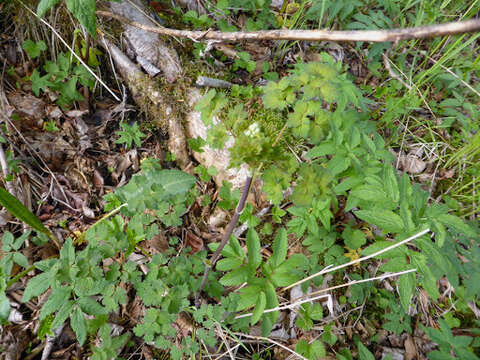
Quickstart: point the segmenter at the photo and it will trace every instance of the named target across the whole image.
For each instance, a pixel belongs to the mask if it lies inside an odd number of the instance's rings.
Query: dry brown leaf
[[[418,356],[416,347],[412,337],[409,334],[405,340],[404,346],[405,348],[405,360],[412,360],[416,358]]]

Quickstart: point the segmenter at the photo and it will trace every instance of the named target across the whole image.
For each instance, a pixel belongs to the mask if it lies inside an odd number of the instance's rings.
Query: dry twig
[[[129,25],[137,27],[146,31],[157,33],[162,35],[189,38],[195,41],[206,40],[237,41],[245,40],[249,41],[270,40],[289,40],[312,41],[355,41],[378,42],[394,42],[407,39],[412,39],[427,38],[464,33],[475,32],[480,30],[480,19],[475,19],[459,22],[453,22],[427,26],[423,26],[403,29],[373,30],[340,31],[330,30],[266,30],[250,32],[224,32],[208,30],[206,31],[194,31],[173,29],[162,27],[149,27],[137,22],[131,21],[124,17],[108,11],[97,10],[96,15],[113,18]]]

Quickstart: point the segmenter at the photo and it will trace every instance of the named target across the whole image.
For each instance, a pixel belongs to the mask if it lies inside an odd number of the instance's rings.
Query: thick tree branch
[[[354,41],[377,42],[395,42],[401,40],[427,38],[464,33],[475,32],[480,30],[480,19],[475,19],[459,22],[453,22],[442,24],[401,29],[379,30],[340,31],[328,30],[267,30],[251,32],[242,32],[198,31],[179,30],[161,27],[151,27],[129,20],[122,16],[106,11],[97,10],[97,15],[116,19],[129,25],[134,26],[147,31],[169,36],[188,38],[198,41],[203,40],[236,41],[247,40],[251,41],[266,40],[292,40],[315,41]]]

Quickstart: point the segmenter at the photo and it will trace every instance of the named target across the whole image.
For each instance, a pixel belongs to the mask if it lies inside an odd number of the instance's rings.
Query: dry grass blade
[[[312,279],[318,276],[344,268],[364,261],[382,254],[411,241],[424,235],[430,231],[430,229],[426,229],[410,237],[383,249],[372,254],[349,262],[335,267],[327,266],[326,268],[319,272],[301,280],[282,289],[283,292],[293,287],[303,283]]]

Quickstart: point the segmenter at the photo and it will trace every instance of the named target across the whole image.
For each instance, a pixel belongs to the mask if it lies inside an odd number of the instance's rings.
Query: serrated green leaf
[[[54,289],[53,289],[48,299],[42,307],[39,316],[41,321],[49,315],[55,312],[61,308],[65,301],[69,300],[71,292],[71,287],[59,287]]]
[[[102,315],[107,314],[107,313],[106,309],[95,300],[89,297],[82,297],[77,300],[77,302],[83,312],[90,315]]]
[[[72,314],[70,324],[75,334],[80,345],[83,345],[86,339],[87,335],[87,330],[85,318],[79,307],[75,308]]]
[[[41,52],[46,50],[46,45],[43,41],[33,42],[32,40],[28,39],[27,38],[22,45],[22,47],[27,53],[31,59],[34,59],[40,56]]]
[[[243,260],[242,259],[234,258],[228,257],[230,258],[225,258],[218,261],[216,265],[216,269],[220,271],[227,271],[235,269],[239,267],[243,264]]]
[[[322,358],[326,356],[326,351],[324,346],[322,342],[318,340],[314,340],[310,345],[310,351],[311,355],[314,359],[318,359]]]
[[[394,233],[398,233],[404,230],[404,225],[402,220],[400,216],[395,213],[391,211],[382,209],[383,210],[359,210],[355,212],[355,215],[361,219],[379,227],[383,230],[389,232]]]
[[[74,302],[70,300],[65,302],[64,303],[58,311],[56,315],[54,320],[51,325],[51,329],[54,330],[63,324],[70,315],[72,311],[74,306]]]
[[[155,183],[161,184],[166,193],[173,195],[185,193],[189,191],[195,183],[196,181],[195,177],[189,174],[179,170],[173,169],[162,170],[156,174]]]
[[[273,253],[270,259],[272,267],[274,268],[280,265],[286,258],[288,247],[287,233],[284,227],[281,227],[278,232],[274,240],[272,248],[273,248]]]
[[[57,4],[60,0],[41,0],[38,5],[37,8],[37,14],[40,18],[41,17],[50,9]]]
[[[416,283],[416,277],[414,273],[409,273],[400,276],[398,283],[398,289],[400,297],[400,301],[403,308],[407,313],[409,308],[411,298],[415,289]]]
[[[472,230],[470,226],[469,226],[458,217],[453,215],[447,214],[443,214],[439,216],[438,215],[437,219],[439,222],[451,228],[460,234],[462,234],[471,237],[476,237],[476,233]]]
[[[394,168],[389,164],[387,164],[384,168],[383,181],[384,179],[384,187],[385,191],[389,197],[393,200],[394,203],[398,203],[398,202],[400,198],[400,193],[398,184],[397,179],[394,172]]]
[[[256,286],[248,286],[239,290],[240,298],[238,302],[236,311],[240,311],[244,310],[248,308],[257,302],[258,296],[261,291],[260,287]]]
[[[86,29],[92,37],[96,38],[96,17],[95,13],[96,9],[96,0],[66,0],[66,4],[68,9],[79,21]]]
[[[432,229],[435,235],[435,241],[438,246],[438,247],[442,247],[444,244],[446,237],[446,230],[443,224],[436,220],[432,219],[433,229]]]
[[[22,302],[27,302],[32,298],[42,294],[50,287],[51,276],[49,272],[44,272],[34,277],[29,280],[23,294]]]
[[[248,275],[248,268],[245,266],[240,267],[240,268],[233,270],[221,278],[219,281],[222,285],[227,286],[233,286],[240,285],[247,281]]]
[[[247,234],[247,239],[246,244],[247,242],[248,258],[248,265],[250,272],[255,272],[262,260],[260,250],[261,246],[260,243],[260,239],[257,233],[254,229],[250,228]]]
[[[309,150],[306,155],[305,155],[307,159],[311,159],[322,156],[334,154],[336,151],[336,147],[334,143],[330,142],[326,142],[316,146]]]
[[[384,191],[381,189],[375,186],[371,185],[361,185],[350,192],[350,195],[367,201],[378,202],[387,201],[387,197]]]
[[[356,229],[352,229],[351,227],[346,227],[342,234],[342,237],[346,246],[350,249],[354,250],[358,249],[363,246],[366,242],[366,238],[365,234],[361,231]]]
[[[372,353],[359,341],[357,344],[358,350],[358,356],[359,360],[375,360],[375,359]]]
[[[256,324],[260,319],[265,309],[266,303],[266,297],[265,292],[261,291],[258,298],[254,311],[251,318],[251,324],[252,326]]]

